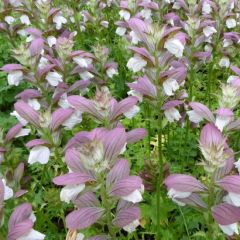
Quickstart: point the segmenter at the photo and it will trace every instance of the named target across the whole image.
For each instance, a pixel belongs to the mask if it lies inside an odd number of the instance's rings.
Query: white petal
[[[179,58],[183,56],[184,45],[183,45],[179,39],[171,38],[173,39],[169,39],[165,42],[164,47],[166,49],[171,53],[177,57]]]
[[[181,118],[181,116],[179,112],[176,108],[171,108],[169,109],[164,111],[165,116],[169,122],[174,122],[174,120],[179,121]]]
[[[23,118],[15,111],[14,110],[11,114],[10,112],[10,115],[16,117],[20,123],[24,126],[28,124],[28,121],[27,121]]]
[[[194,110],[189,110],[191,111],[187,111],[187,115],[189,116],[189,120],[192,122],[197,124],[203,120],[203,117],[202,117],[195,112]]]
[[[115,75],[119,73],[118,72],[115,68],[108,68],[106,72],[108,77],[111,78]]]
[[[33,109],[37,111],[40,110],[41,106],[37,99],[29,99],[28,101],[28,105],[32,107]]]
[[[59,106],[65,109],[72,107],[71,106],[67,99],[67,95],[65,92],[60,98],[59,102],[58,103]]]
[[[62,188],[61,192],[60,193],[60,197],[61,201],[67,202],[68,203],[72,200],[77,197],[78,194],[84,190],[85,186],[85,184],[80,184],[78,185],[68,185]]]
[[[235,169],[236,167],[240,175],[240,161],[238,161],[234,163],[235,167]]]
[[[117,27],[116,32],[117,35],[122,36],[125,34],[127,29],[123,27]]]
[[[205,14],[210,14],[212,11],[211,5],[205,1],[204,2],[202,8],[202,13]]]
[[[136,189],[135,191],[130,194],[121,198],[124,200],[127,201],[134,203],[136,203],[141,202],[143,198],[142,199],[142,195],[140,191]]]
[[[54,36],[49,36],[47,39],[48,45],[51,47],[56,44],[57,40]]]
[[[229,124],[232,120],[232,117],[224,117],[218,116],[217,115],[215,124],[221,132],[222,130],[223,132],[223,128]]]
[[[29,219],[33,221],[33,223],[36,222],[36,217],[34,213],[32,212],[29,218]]]
[[[134,90],[131,90],[127,92],[129,96],[134,96],[138,98],[139,102],[142,102],[143,98],[143,95],[138,92]]]
[[[210,26],[207,26],[203,28],[203,32],[206,37],[209,37],[213,34],[217,32],[217,31],[214,27]]]
[[[78,233],[76,237],[76,240],[84,240],[84,236],[85,238],[84,234],[80,233]]]
[[[39,66],[38,64],[39,68],[41,68],[41,69],[45,67],[49,64],[49,63],[47,58],[43,57],[41,57],[39,62]]]
[[[237,24],[236,20],[232,18],[228,18],[226,21],[226,24],[227,28],[232,29],[230,28],[235,28]]]
[[[140,110],[140,108],[139,107],[135,105],[135,107],[134,105],[131,109],[124,113],[124,116],[128,118],[128,119],[132,119]]]
[[[137,219],[135,220],[131,223],[123,227],[124,230],[130,233],[134,232],[136,229],[140,224],[139,220]]]
[[[119,14],[121,18],[125,20],[126,21],[128,21],[129,20],[131,16],[129,11],[125,10],[120,10]]]
[[[63,79],[62,75],[56,72],[49,72],[46,77],[46,79],[49,83],[51,86],[57,86],[61,81],[62,83]]]
[[[45,237],[45,235],[33,229],[31,229],[28,233],[23,236],[22,235],[19,239],[18,237],[17,240],[43,240]]]
[[[31,23],[29,17],[26,15],[22,15],[20,18],[21,23],[26,25],[30,25]]]
[[[170,78],[168,79],[163,82],[163,86],[165,94],[169,96],[173,96],[175,91],[179,89],[179,85],[177,81],[174,79]]]
[[[147,61],[146,61],[142,58],[139,56],[137,55],[129,59],[128,64],[127,62],[127,67],[135,73],[140,71],[147,65]]]
[[[18,86],[19,84],[23,79],[23,72],[19,70],[15,70],[17,71],[13,71],[9,73],[7,79],[8,77],[8,83],[9,85],[13,85]]]
[[[25,136],[30,135],[28,134],[32,131],[30,129],[26,128],[22,128],[18,134],[17,135],[16,134],[14,138],[22,137]]]
[[[229,199],[230,199],[234,206],[240,207],[240,194],[235,193],[231,192],[229,192],[228,195]]]
[[[73,57],[73,61],[79,65],[79,66],[83,68],[87,68],[89,64],[90,65],[92,63],[92,59],[90,58],[86,58],[79,56],[75,56],[77,57]]]
[[[6,185],[6,181],[7,180],[3,179],[2,180],[4,187],[4,200],[7,200],[13,197],[13,192],[12,188],[11,188]]]
[[[28,159],[28,163],[31,164],[38,162],[41,164],[46,164],[48,162],[50,155],[50,151],[48,147],[44,146],[37,146],[33,147],[30,151],[30,154]]]
[[[141,41],[138,37],[136,33],[133,31],[131,31],[129,35],[131,36],[131,43],[133,44],[137,44]]]
[[[53,22],[56,23],[56,29],[58,29],[58,30],[62,28],[62,24],[66,24],[67,23],[67,19],[60,15],[57,15],[53,17]]]
[[[66,127],[66,129],[70,129],[69,130],[71,129],[77,124],[82,122],[82,112],[80,111],[75,111],[68,120],[65,121],[62,125]]]
[[[85,72],[80,73],[80,75],[83,80],[87,80],[92,78],[95,76],[93,74],[87,71],[83,71]]]
[[[140,13],[141,15],[141,16],[147,20],[150,20],[151,18],[152,13],[151,9],[143,9],[143,11],[142,9]]]
[[[5,22],[6,22],[10,25],[15,22],[15,18],[14,18],[11,16],[7,16],[4,18]]]
[[[228,68],[230,65],[230,61],[228,57],[224,57],[220,59],[219,64],[220,67],[224,67]]]
[[[235,233],[238,234],[239,234],[238,229],[237,223],[232,223],[234,224],[224,225],[220,225],[219,223],[219,226],[226,235],[231,236]]]

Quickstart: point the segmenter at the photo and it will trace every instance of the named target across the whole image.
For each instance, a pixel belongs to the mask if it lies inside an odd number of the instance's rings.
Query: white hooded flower
[[[80,76],[83,80],[87,80],[93,78],[94,76],[91,72],[87,71],[83,71],[85,72],[80,73]]]
[[[131,233],[135,231],[136,229],[140,224],[139,220],[137,219],[135,220],[131,223],[123,227],[123,229],[129,233]]]
[[[212,8],[210,4],[206,1],[204,1],[202,8],[202,13],[205,14],[210,14],[212,12]]]
[[[237,223],[232,223],[234,224],[224,225],[220,225],[219,223],[219,226],[224,233],[229,236],[231,236],[235,234],[235,233],[238,234],[239,234]]]
[[[124,200],[127,201],[134,203],[137,203],[142,201],[143,197],[142,199],[142,194],[144,191],[144,185],[141,185],[141,189],[137,189],[128,195],[121,198]]]
[[[65,121],[62,125],[67,129],[71,130],[75,125],[82,122],[82,112],[80,111],[75,111],[71,116],[70,118]]]
[[[109,78],[113,78],[113,76],[118,74],[118,70],[114,68],[111,68],[111,67],[107,69],[106,73]]]
[[[221,116],[217,115],[215,124],[221,132],[222,130],[223,132],[223,128],[229,124],[233,119],[233,117],[231,116]]]
[[[140,110],[140,108],[139,107],[135,105],[136,106],[134,106],[126,112],[124,112],[124,116],[129,119],[132,119]]]
[[[79,56],[75,56],[74,58],[73,56],[73,61],[79,65],[79,66],[83,68],[87,68],[92,62],[92,59],[91,58],[87,58]]]
[[[39,61],[39,65],[38,65],[40,69],[41,69],[47,66],[49,63],[48,59],[44,57],[41,57]]]
[[[228,192],[228,194],[224,197],[224,201],[228,203],[237,207],[240,207],[240,194],[232,192]]]
[[[233,41],[229,39],[224,39],[223,42],[223,47],[225,48],[231,46],[233,43]]]
[[[236,27],[237,23],[235,19],[233,18],[229,18],[226,20],[226,24],[227,28],[231,29]]]
[[[33,109],[37,111],[40,110],[41,106],[38,100],[36,99],[29,99],[28,101],[28,105],[32,107]]]
[[[22,6],[22,1],[20,0],[9,0],[9,2],[13,7],[17,7]]]
[[[32,131],[30,129],[26,128],[22,128],[18,134],[16,134],[14,138],[16,138],[25,136],[30,135],[28,134]]]
[[[146,61],[138,55],[133,56],[135,57],[130,58],[127,64],[127,67],[135,73],[140,71],[147,65],[147,61]]]
[[[76,240],[84,240],[84,236],[85,238],[84,234],[80,233],[78,233],[76,237]]]
[[[143,100],[143,95],[135,90],[131,90],[126,93],[130,96],[133,96],[138,98],[139,102],[142,102]]]
[[[9,73],[7,79],[8,77],[8,84],[11,85],[18,86],[19,84],[23,79],[23,72],[20,70],[17,70],[13,71]]]
[[[10,25],[14,23],[16,20],[14,17],[11,16],[7,16],[4,18],[5,22],[6,22]]]
[[[180,40],[178,39],[173,38],[169,39],[165,42],[164,47],[166,49],[172,54],[178,58],[182,57],[183,56],[184,46]]]
[[[224,67],[228,68],[230,65],[230,61],[228,57],[224,57],[220,59],[219,64],[220,67]]]
[[[211,26],[207,26],[203,28],[203,32],[206,37],[209,37],[218,31],[213,27]]]
[[[237,168],[239,175],[240,173],[240,161],[238,161],[234,163],[236,170]]]
[[[174,120],[179,121],[181,118],[181,116],[179,112],[176,108],[173,107],[164,111],[165,116],[170,123],[176,121]]]
[[[59,30],[62,28],[62,25],[67,23],[67,19],[64,17],[58,14],[57,15],[53,17],[53,22],[56,23],[56,29]]]
[[[131,43],[133,44],[137,44],[141,41],[137,35],[134,31],[131,31],[129,35],[131,36]]]
[[[85,184],[77,184],[79,185],[75,184],[77,185],[68,185],[62,188],[61,192],[60,193],[60,197],[61,201],[63,201],[67,203],[70,203],[70,201],[76,198],[78,194],[84,190],[85,186]]]
[[[167,195],[168,195],[169,199],[170,198],[176,203],[181,206],[185,206],[186,204],[180,201],[179,199],[184,198],[186,198],[190,196],[191,194],[191,192],[181,192],[176,190],[172,188],[170,188]]]
[[[50,37],[47,37],[47,41],[49,46],[51,47],[55,45],[57,41],[56,37],[52,36],[48,36]]]
[[[26,15],[22,15],[20,18],[21,23],[26,25],[30,25],[31,23],[29,17]]]
[[[192,122],[197,124],[203,120],[203,117],[198,114],[193,110],[189,110],[191,111],[187,111],[187,115],[189,116],[189,120]]]
[[[63,76],[60,74],[54,71],[55,72],[49,72],[46,77],[46,79],[51,86],[56,86],[61,82],[63,82]]]
[[[167,96],[173,96],[175,91],[179,89],[179,85],[177,81],[175,79],[171,78],[168,79],[163,82],[163,87],[164,91]]]
[[[31,229],[28,233],[16,239],[17,240],[43,240],[45,237],[45,235],[33,229]]]
[[[142,9],[140,13],[143,18],[147,20],[151,20],[152,13],[151,9]]]
[[[131,16],[129,11],[125,10],[120,10],[119,14],[121,18],[125,20],[126,21],[128,21],[129,20]]]
[[[27,121],[23,118],[15,111],[14,110],[11,114],[10,112],[10,115],[16,117],[19,122],[24,126],[28,124],[28,121]]]
[[[30,150],[30,154],[28,159],[28,163],[31,164],[35,164],[33,163],[39,162],[41,164],[46,164],[49,160],[50,155],[50,151],[48,147],[40,145],[34,147]]]
[[[127,29],[123,27],[117,27],[116,32],[116,34],[120,36],[124,36],[125,32],[126,34]]]
[[[2,180],[4,187],[4,200],[7,200],[13,197],[13,192],[12,188],[11,188],[6,185],[6,181],[7,180],[3,179]]]

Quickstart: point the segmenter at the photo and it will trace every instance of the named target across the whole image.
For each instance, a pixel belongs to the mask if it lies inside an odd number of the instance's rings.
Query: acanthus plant
[[[213,112],[206,106],[197,102],[190,102],[189,105],[192,110],[188,111],[189,118],[193,123],[198,124],[204,120],[209,122],[201,129],[199,143],[199,147],[203,156],[203,160],[198,164],[203,166],[205,175],[200,177],[202,183],[191,175],[179,174],[172,174],[166,178],[164,182],[168,190],[168,196],[180,206],[190,205],[204,212],[208,230],[206,236],[212,239],[216,239],[220,234],[214,223],[217,223],[222,231],[229,237],[234,237],[235,234],[239,234],[237,223],[240,221],[239,202],[239,175],[238,173],[239,163],[235,161],[235,154],[233,150],[229,145],[231,142],[231,136],[235,131],[239,129],[239,120],[236,114],[236,108],[240,101],[239,90],[239,75],[230,77],[226,84],[222,84],[221,91],[218,100],[219,104],[217,110]],[[239,68],[232,66],[232,70],[236,73],[239,74]]]

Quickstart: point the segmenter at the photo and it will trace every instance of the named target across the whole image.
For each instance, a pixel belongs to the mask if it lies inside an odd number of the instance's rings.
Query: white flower
[[[26,31],[24,30],[26,29],[22,29],[17,31],[18,35],[25,37],[28,35]]]
[[[140,71],[147,65],[147,61],[146,61],[138,55],[133,56],[135,57],[130,58],[127,64],[127,67],[135,73]]]
[[[76,240],[84,240],[84,236],[85,238],[84,234],[80,233],[78,233],[76,237]]]
[[[39,65],[38,65],[40,69],[41,69],[47,66],[49,63],[48,59],[44,57],[41,57],[39,61]]]
[[[22,3],[21,2],[23,1],[19,0],[9,0],[9,2],[13,7],[17,7],[22,6]]]
[[[70,130],[77,124],[82,122],[82,112],[80,111],[75,111],[68,120],[67,120],[61,125],[65,126],[65,128]]]
[[[86,58],[79,56],[75,56],[74,58],[73,56],[73,61],[79,65],[79,66],[83,68],[87,68],[89,64],[90,65],[92,63],[92,59],[90,58]]]
[[[211,45],[208,44],[204,46],[204,50],[207,51],[212,52],[213,48]]]
[[[13,85],[18,86],[19,84],[23,79],[23,72],[19,70],[15,70],[17,71],[13,71],[9,73],[7,79],[8,77],[8,83],[9,85]]]
[[[134,106],[126,112],[124,112],[124,116],[129,119],[132,119],[140,110],[140,108],[139,107],[135,105],[136,106]]]
[[[50,153],[50,152],[49,148],[45,146],[39,145],[34,147],[30,150],[30,154],[28,159],[28,163],[31,164],[38,162],[41,164],[45,164],[49,161]]]
[[[169,39],[165,42],[164,47],[166,49],[171,53],[178,58],[182,57],[183,56],[184,46],[182,43],[179,39],[171,38],[173,39]]]
[[[103,27],[108,28],[109,24],[109,22],[107,21],[101,21],[100,23]]]
[[[171,78],[168,79],[163,82],[163,87],[165,94],[169,96],[173,96],[175,91],[179,89],[179,85],[177,81],[175,79]]]
[[[181,7],[181,5],[177,2],[174,3],[172,8],[175,9],[179,10]]]
[[[41,106],[38,100],[36,99],[29,99],[28,101],[28,105],[32,107],[33,109],[37,111],[40,110]]]
[[[143,18],[147,20],[151,20],[152,11],[149,9],[143,9],[143,11],[142,9],[140,13]]]
[[[224,39],[223,42],[223,47],[225,48],[232,45],[233,43],[233,41],[229,39]]]
[[[85,186],[85,184],[77,184],[79,185],[75,184],[77,185],[68,185],[62,188],[61,192],[60,193],[60,197],[61,201],[63,201],[67,203],[70,203],[70,201],[76,198],[78,194],[84,190]]]
[[[169,199],[170,198],[176,203],[181,206],[185,206],[186,204],[180,201],[179,200],[179,199],[184,198],[186,198],[190,196],[191,194],[191,192],[181,192],[176,190],[172,188],[170,188],[167,195],[168,195]]]
[[[189,116],[189,120],[192,122],[197,124],[203,120],[203,117],[198,114],[193,110],[189,110],[191,111],[187,111],[187,115]]]
[[[228,77],[227,82],[229,84],[230,84],[235,80],[239,79],[239,77],[237,76],[232,75]]]
[[[120,10],[119,14],[121,18],[125,20],[126,21],[128,21],[129,20],[131,16],[129,11],[125,10]]]
[[[136,203],[141,202],[143,198],[142,199],[142,194],[144,191],[144,185],[141,185],[141,189],[137,189],[128,195],[127,196],[123,196],[122,199],[126,201],[133,202],[131,203]]]
[[[232,192],[228,192],[228,194],[224,197],[224,201],[228,203],[237,207],[240,207],[240,194]]]
[[[211,26],[207,26],[203,28],[203,32],[206,37],[209,37],[218,31],[213,27]]]
[[[118,70],[114,68],[111,67],[107,69],[106,73],[109,78],[112,78],[113,76],[118,74]]]
[[[235,167],[235,169],[236,167],[240,175],[240,161],[238,161],[234,163]]]
[[[138,44],[139,42],[140,41],[141,41],[138,37],[136,33],[133,31],[131,31],[129,35],[131,36],[131,43],[134,44]]]
[[[56,37],[52,36],[48,36],[50,37],[47,37],[47,41],[49,46],[51,47],[55,45],[57,41]]]
[[[29,17],[26,15],[22,15],[20,18],[21,23],[26,25],[30,25],[31,23]]]
[[[179,121],[181,118],[181,116],[179,112],[176,108],[173,107],[164,111],[165,116],[170,123],[173,122],[175,121],[173,120]]]
[[[6,185],[6,181],[7,180],[3,179],[2,180],[4,187],[4,200],[7,200],[13,197],[13,192],[12,188],[11,188]]]
[[[28,233],[16,239],[17,240],[43,240],[45,237],[45,235],[33,229],[31,229]]]
[[[53,18],[53,22],[56,23],[56,29],[59,30],[62,28],[62,25],[67,23],[67,19],[64,17],[58,14],[59,15],[54,16]]]
[[[67,99],[67,95],[65,92],[60,98],[59,102],[58,103],[59,106],[65,109],[72,107],[71,106]]]
[[[224,67],[228,68],[230,65],[230,61],[228,57],[224,57],[220,59],[219,64],[220,67]]]
[[[28,124],[28,121],[27,121],[23,118],[15,111],[14,110],[11,114],[10,112],[10,115],[16,117],[19,122],[24,126]]]
[[[202,13],[205,14],[210,14],[212,12],[212,8],[210,4],[205,1],[204,2],[202,8]]]
[[[232,120],[232,116],[221,116],[217,115],[215,124],[218,128],[221,132],[222,131],[224,127],[228,125]]]
[[[26,39],[26,41],[27,43],[31,42],[36,38],[34,36],[30,34]]]
[[[134,96],[138,98],[139,102],[142,102],[143,98],[143,95],[140,93],[134,90],[131,90],[126,93],[130,96]]]
[[[80,73],[80,77],[84,80],[86,80],[90,79],[94,77],[94,75],[88,71],[83,71],[85,72]]]
[[[129,233],[131,233],[135,231],[136,229],[140,224],[139,220],[137,219],[135,220],[131,223],[123,227],[123,229]]]
[[[16,21],[14,17],[10,16],[6,16],[4,19],[6,23],[7,22],[10,26],[12,24]]]
[[[55,72],[49,72],[46,77],[46,79],[51,86],[56,86],[61,82],[63,82],[63,78],[62,75],[54,71]]]
[[[224,233],[229,236],[231,236],[235,234],[233,233],[239,234],[238,229],[237,223],[232,223],[234,224],[224,225],[220,225],[219,223],[219,226]]]
[[[117,27],[116,32],[117,35],[122,36],[125,34],[127,29],[123,27]]]
[[[26,128],[22,128],[18,134],[16,134],[14,138],[16,138],[25,136],[30,135],[28,134],[32,131],[30,129]]]
[[[226,24],[227,28],[232,29],[230,28],[235,28],[237,24],[236,20],[233,18],[229,18],[226,20]]]

